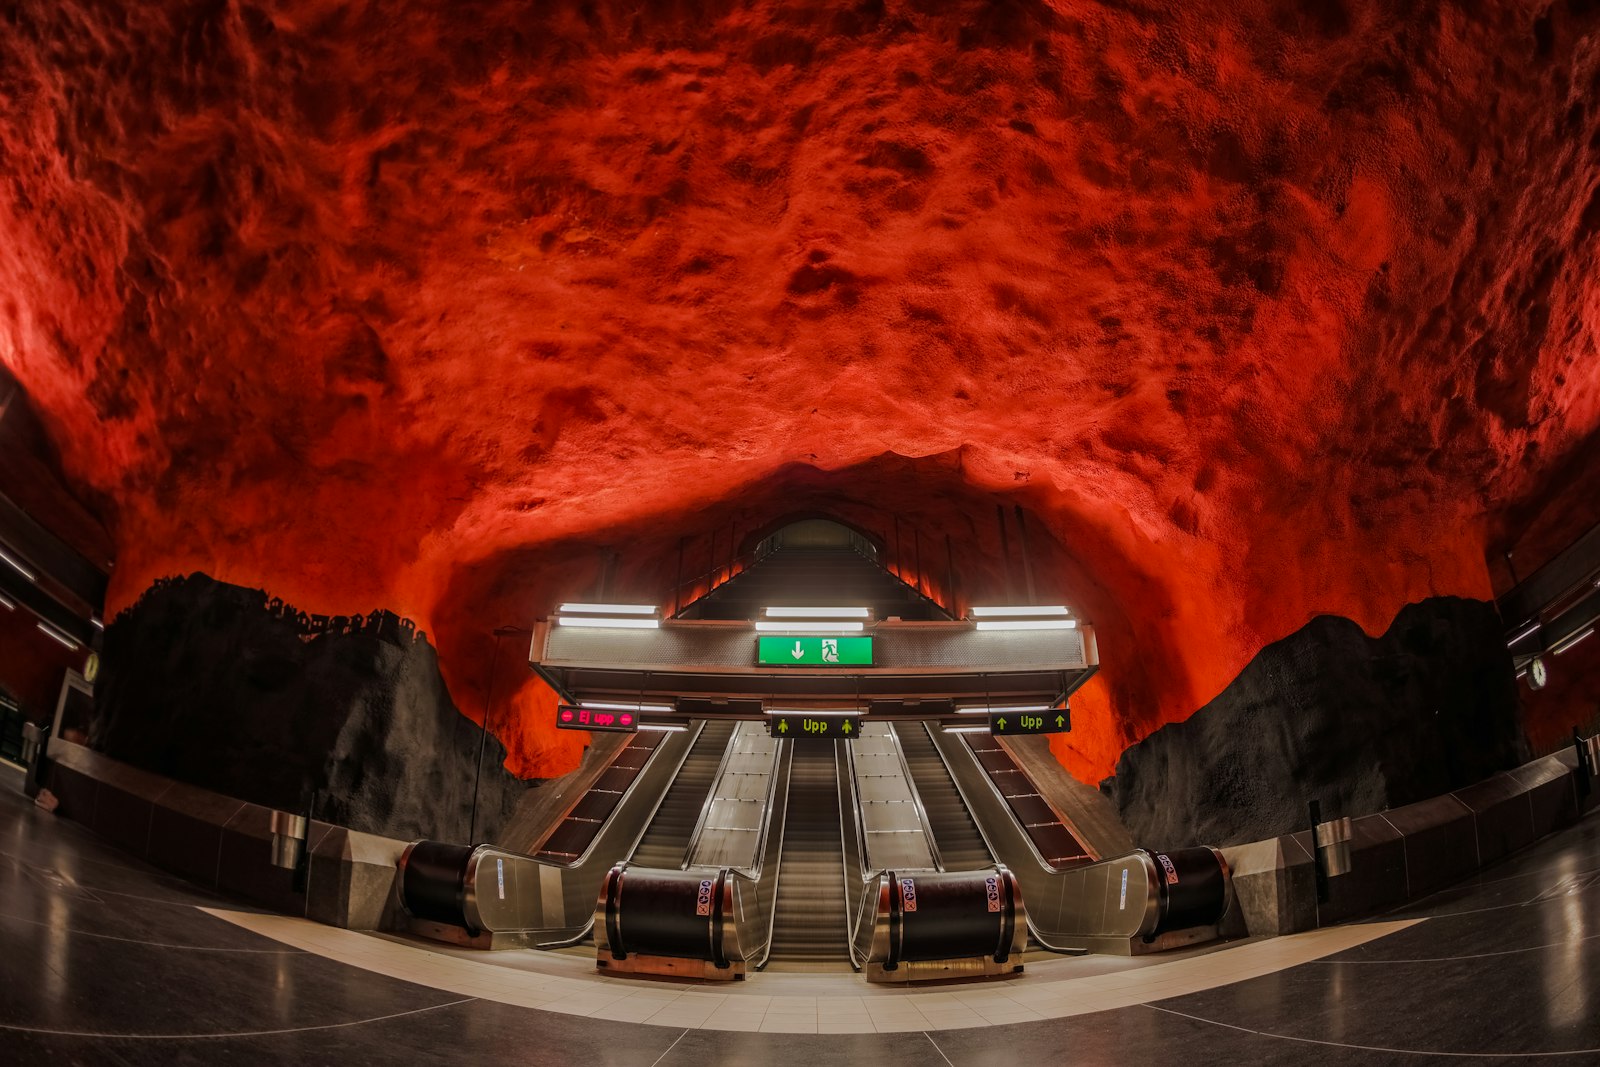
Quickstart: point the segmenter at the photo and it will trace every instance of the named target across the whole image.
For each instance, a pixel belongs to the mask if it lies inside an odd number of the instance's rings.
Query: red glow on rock
[[[1594,91],[1578,46],[1595,18],[1502,2],[1436,18],[1359,0],[1270,17],[1239,5],[951,4],[505,4],[355,7],[131,4],[90,9],[32,0],[0,38],[0,358],[28,389],[71,476],[114,506],[113,612],[161,576],[200,570],[326,614],[395,609],[428,631],[457,704],[507,742],[515,771],[548,776],[575,766],[584,738],[554,727],[555,696],[528,675],[520,637],[492,637],[596,586],[603,551],[621,553],[619,587],[667,606],[683,536],[700,589],[738,569],[726,547],[763,525],[808,509],[890,536],[892,518],[924,539],[896,563],[928,589],[991,598],[1004,583],[994,505],[1027,507],[1039,583],[1096,624],[1105,669],[1074,702],[1074,732],[1052,742],[1075,775],[1103,777],[1126,744],[1212,698],[1262,646],[1327,611],[1382,633],[1401,604],[1434,594],[1490,595],[1483,551],[1514,507],[1558,493],[1561,467],[1594,450],[1600,428]]]

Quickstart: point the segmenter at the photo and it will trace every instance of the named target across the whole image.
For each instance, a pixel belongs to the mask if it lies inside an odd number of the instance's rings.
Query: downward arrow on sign
[[[797,641],[792,651],[792,655],[796,660],[803,658],[804,653],[802,643]]]

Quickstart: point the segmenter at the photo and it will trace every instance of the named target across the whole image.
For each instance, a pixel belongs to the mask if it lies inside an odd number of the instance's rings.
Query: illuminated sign
[[[638,727],[638,713],[631,711],[602,710],[576,706],[560,705],[558,709],[556,726],[563,729],[636,733]]]
[[[758,664],[774,666],[871,666],[873,662],[871,636],[838,637],[820,636],[764,636],[758,637]]]
[[[1061,733],[1070,731],[1070,712],[1066,707],[1044,711],[1016,712],[991,712],[988,717],[991,735],[1002,736]]]
[[[839,739],[852,740],[859,735],[861,723],[860,715],[808,715],[799,711],[769,715],[769,732],[771,736],[781,738],[807,737],[811,738],[835,740]]]

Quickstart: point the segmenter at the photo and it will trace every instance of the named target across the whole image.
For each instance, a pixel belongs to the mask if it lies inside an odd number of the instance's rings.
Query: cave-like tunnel
[[[1436,894],[1466,879],[1481,909],[1511,907],[1485,887],[1554,870],[1568,913],[1457,932],[1488,956],[1525,951],[1518,922],[1569,949],[1600,923],[1600,836],[1589,811],[1599,716],[1600,477],[1600,8],[1592,3],[833,1],[329,3],[312,0],[16,0],[0,7],[0,750],[52,818],[16,804],[6,853],[40,913],[0,919],[18,981],[47,992],[0,1006],[0,1042],[69,1062],[125,1062],[212,1031],[147,1004],[109,1022],[77,1011],[91,957],[37,939],[122,929],[84,904],[98,889],[180,885],[126,853],[219,896],[415,944],[493,940],[487,918],[457,914],[477,872],[593,920],[554,953],[525,915],[503,959],[600,960],[603,990],[625,985],[620,872],[579,884],[573,865],[639,823],[610,861],[737,879],[761,867],[660,846],[676,806],[701,845],[729,801],[762,795],[773,867],[830,818],[833,844],[881,876],[897,939],[914,937],[915,871],[1008,870],[1034,862],[1089,884],[1126,852],[1165,917],[1195,855],[1215,856],[1226,907],[1201,939],[1153,919],[1115,953],[1176,968],[1271,938],[1402,962],[1447,935]],[[1507,1045],[1504,1029],[1423,1046],[1377,1024],[1303,1031],[1215,992],[1163,1020],[1227,1018],[1222,1028],[1134,1041],[1116,1003],[1074,1031],[1028,1031],[1039,1050],[1214,1046],[1220,1063],[1314,1054],[1600,1055],[1600,970],[1591,954],[1474,984],[1485,1019],[1514,1002],[1545,1021]],[[780,606],[861,612],[861,670],[766,670],[753,636]],[[311,1008],[302,992],[220,1026],[245,1059],[286,1054],[263,1035],[436,1009],[408,995],[341,993]],[[1071,895],[1030,868],[1020,876],[1030,968],[1057,977],[970,1025],[1046,1019],[1043,990],[1096,979],[1063,970],[1109,935],[1048,925],[1039,893]],[[515,997],[467,1024],[408,1022],[383,1042],[492,1053],[462,1028],[556,1025]],[[218,954],[286,943],[317,960],[306,987],[347,989],[333,948],[234,913]],[[406,896],[423,859],[383,851],[419,840],[474,852],[448,906]],[[873,813],[915,810],[933,858],[869,864]],[[789,889],[749,889],[775,944],[796,908],[828,912],[799,853]],[[904,1027],[857,993],[873,1032],[923,1029],[946,1060],[979,1063],[996,1048],[947,1046],[931,1001]],[[960,715],[1014,706],[1062,717],[1046,737],[1007,738]],[[764,740],[785,710],[851,722],[860,740]],[[630,694],[640,734],[566,729],[558,718]],[[638,631],[582,643],[572,604],[634,606]],[[641,1025],[628,1054],[740,1060],[759,1046],[656,1047]],[[264,973],[188,971],[175,979],[259,999]],[[876,980],[934,966],[861,938]],[[909,1046],[816,1046],[816,1055],[896,1060]],[[576,1059],[605,1032],[560,1024],[552,1040]],[[999,610],[1057,630],[984,630]],[[655,974],[706,979],[664,948]],[[558,849],[575,820],[595,823],[581,849]],[[317,896],[319,862],[343,889]]]

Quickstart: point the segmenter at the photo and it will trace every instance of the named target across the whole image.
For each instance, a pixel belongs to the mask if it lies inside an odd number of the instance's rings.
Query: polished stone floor
[[[869,990],[850,976],[837,976],[839,998],[816,995],[813,1019],[829,1018],[828,1004],[859,998],[874,1033],[802,1033],[704,1025],[628,1022],[606,1015],[611,1005],[644,1007],[630,985],[625,1002],[598,984],[593,1013],[581,1014],[583,961],[568,959],[572,977],[527,971],[516,959],[467,960],[396,941],[292,924],[210,895],[122,855],[80,827],[32,809],[6,778],[0,789],[0,1064],[425,1064],[448,1063],[690,1065],[796,1062],[808,1064],[1214,1064],[1389,1064],[1438,1060],[1600,1064],[1600,813],[1465,883],[1362,928],[1243,945],[1134,968],[1102,960],[1030,962],[1026,982],[907,991]],[[494,998],[511,970],[520,982],[563,983],[561,1007],[532,1008]],[[799,976],[757,975],[726,997],[756,1004],[767,987],[793,999],[806,1000]],[[724,994],[653,986],[651,994],[668,1007]],[[1033,1013],[982,1010],[1005,998]],[[1045,1003],[1071,1000],[1073,1015]]]

